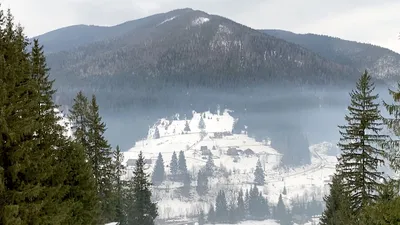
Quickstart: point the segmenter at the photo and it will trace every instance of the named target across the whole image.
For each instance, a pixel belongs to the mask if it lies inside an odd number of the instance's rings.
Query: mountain
[[[56,30],[38,37],[48,53],[48,59],[54,76],[61,79],[63,83],[71,83],[75,78],[74,84],[81,83],[81,78],[95,79],[99,84],[103,84],[110,79],[124,79],[120,83],[134,85],[156,83],[160,86],[171,85],[183,85],[187,87],[244,87],[254,85],[279,83],[300,84],[334,84],[358,77],[360,72],[355,69],[326,59],[303,47],[260,32],[225,18],[190,9],[182,9],[156,15],[110,27],[84,26],[80,25]]]
[[[349,66],[361,70],[368,69],[375,77],[389,79],[397,79],[400,73],[400,54],[386,48],[368,44],[345,40],[339,38],[322,35],[306,33],[308,34],[297,34],[292,32],[281,30],[261,30],[263,33],[297,44],[314,52],[325,58],[342,65]]]

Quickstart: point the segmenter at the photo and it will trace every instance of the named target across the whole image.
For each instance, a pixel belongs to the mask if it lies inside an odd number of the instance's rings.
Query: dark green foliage
[[[205,215],[203,210],[201,210],[198,217],[198,225],[205,225],[206,221],[205,219]]]
[[[213,224],[215,224],[216,220],[215,209],[214,211],[214,206],[215,205],[211,204],[208,212],[207,222]]]
[[[204,172],[207,176],[212,177],[214,172],[215,165],[214,163],[213,156],[211,153],[208,157],[205,167],[205,171]]]
[[[386,183],[380,187],[379,192],[379,197],[376,204],[371,205],[364,208],[363,209],[360,215],[359,224],[384,225],[400,224],[400,209],[399,184],[399,180],[392,180]]]
[[[222,223],[224,222],[228,222],[228,215],[229,215],[228,211],[228,207],[226,198],[225,193],[223,190],[220,190],[218,194],[216,199],[215,218],[216,222]]]
[[[199,122],[198,127],[200,130],[204,130],[206,127],[203,117],[204,116],[201,116]]]
[[[241,189],[239,192],[237,200],[237,208],[236,212],[238,221],[243,221],[245,219],[246,213],[244,198],[243,190]]]
[[[10,10],[5,18],[2,10],[0,10],[0,101],[1,108],[0,113],[0,224],[20,225],[29,224],[96,224],[98,214],[97,207],[96,192],[90,166],[86,163],[83,149],[63,136],[65,128],[57,123],[60,119],[55,111],[56,106],[52,100],[54,90],[48,76],[48,70],[43,51],[37,40],[34,39],[31,54],[27,53],[27,42],[21,27],[15,27]]]
[[[86,162],[84,149],[79,143],[69,143],[64,146],[60,156],[60,163],[66,164],[66,171],[69,171],[67,179],[64,183],[64,186],[69,188],[68,195],[64,197],[64,201],[74,201],[72,209],[70,213],[71,217],[66,220],[64,224],[77,225],[90,225],[88,224],[96,225],[99,223],[100,213],[100,207],[94,178],[91,165]],[[63,177],[63,174],[59,175]]]
[[[275,211],[274,218],[279,221],[280,224],[283,225],[293,224],[290,212],[287,209],[283,201],[282,196],[281,194],[279,197],[279,198]]]
[[[384,151],[380,148],[387,137],[379,133],[383,128],[382,120],[379,109],[379,105],[376,101],[379,94],[373,95],[374,86],[369,75],[366,70],[357,83],[356,88],[350,93],[351,103],[348,109],[349,113],[345,118],[348,124],[343,126],[339,126],[341,136],[339,146],[342,151],[341,155],[338,159],[339,162],[337,167],[340,177],[346,182],[343,182],[344,190],[349,196],[352,208],[356,212],[375,201],[378,197],[376,191],[379,185],[379,180],[384,178],[383,174],[378,171],[378,166],[384,163]]]
[[[151,184],[149,181],[149,175],[145,173],[144,168],[145,163],[144,158],[141,151],[136,162],[136,166],[134,170],[132,179],[130,181],[128,193],[127,204],[128,211],[127,214],[127,223],[130,225],[134,225],[138,224],[145,225],[153,225],[156,217],[158,216],[156,204],[151,201],[151,192],[150,188]]]
[[[393,101],[392,105],[384,101],[383,104],[387,111],[391,117],[389,118],[384,118],[383,121],[389,130],[395,135],[385,142],[384,145],[385,149],[390,150],[385,154],[387,159],[389,159],[390,164],[392,168],[396,171],[400,171],[400,153],[398,149],[400,145],[400,106],[399,101],[400,103],[400,81],[397,85],[397,90],[393,90],[389,89],[389,93],[392,97]]]
[[[85,152],[88,160],[91,164],[96,183],[98,194],[100,200],[102,220],[104,222],[113,222],[116,216],[115,199],[115,194],[113,186],[114,176],[114,165],[112,160],[113,154],[111,147],[108,143],[104,136],[106,130],[106,126],[99,113],[99,107],[97,104],[96,97],[92,96],[90,103],[81,91],[74,100],[74,104],[69,116],[73,126],[74,135],[77,141],[85,148]]]
[[[154,170],[152,174],[152,183],[157,186],[161,184],[165,179],[165,171],[163,158],[161,153],[159,153],[158,157],[155,164]]]
[[[349,223],[352,219],[352,212],[350,203],[349,198],[347,194],[344,190],[343,182],[339,176],[334,175],[332,179],[332,183],[330,185],[330,194],[324,197],[325,205],[325,209],[320,219],[320,225],[344,225]]]
[[[179,152],[178,167],[178,174],[180,175],[184,175],[188,173],[186,162],[185,155],[183,151],[181,151]]]
[[[233,201],[229,206],[228,211],[228,221],[230,224],[234,224],[238,222],[237,207]]]
[[[186,133],[191,131],[188,121],[186,119],[185,123],[185,127],[184,130]]]
[[[268,216],[270,215],[269,207],[267,199],[263,197],[261,191],[260,193],[256,185],[250,189],[249,196],[249,217],[252,219],[260,220],[264,219]]]
[[[199,170],[197,177],[197,183],[196,190],[199,195],[202,196],[206,194],[207,194],[208,190],[208,178],[204,171]]]
[[[188,173],[182,174],[182,180],[183,178],[182,183],[183,181],[182,194],[184,196],[189,197],[191,188],[191,177],[189,173],[187,172]]]
[[[174,180],[175,178],[175,177],[178,173],[178,160],[176,154],[176,153],[174,150],[170,163],[170,171],[173,178]]]
[[[250,211],[249,207],[250,199],[249,191],[250,190],[246,189],[244,200],[245,208],[245,217],[248,217],[250,214],[249,209]]]
[[[115,214],[116,221],[120,222],[121,225],[125,225],[126,223],[126,217],[124,209],[125,187],[126,186],[125,181],[120,178],[124,175],[125,166],[123,165],[124,157],[123,159],[123,154],[120,150],[119,146],[117,146],[113,153],[114,170],[115,188],[115,204],[116,216]]]
[[[260,160],[258,160],[257,163],[256,168],[254,172],[254,183],[257,185],[264,185],[265,183],[265,176],[263,168],[262,168]]]

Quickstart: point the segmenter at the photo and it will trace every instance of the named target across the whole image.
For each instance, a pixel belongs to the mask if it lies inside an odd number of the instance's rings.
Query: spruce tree
[[[384,163],[384,152],[381,147],[386,138],[386,136],[379,133],[383,129],[382,120],[379,109],[379,103],[375,103],[379,94],[373,94],[374,88],[370,75],[365,71],[357,83],[356,88],[350,93],[351,99],[351,103],[348,109],[349,113],[345,118],[347,125],[339,126],[341,136],[339,144],[342,152],[338,160],[338,164],[337,169],[340,174],[340,177],[345,180],[343,181],[344,190],[349,196],[353,211],[357,212],[363,207],[373,202],[377,199],[376,191],[379,185],[379,180],[385,178],[378,170],[378,166]]]
[[[191,188],[191,177],[189,173],[185,173],[184,175],[183,173],[183,183],[182,192],[183,196],[189,197]]]
[[[175,179],[177,174],[178,174],[178,160],[176,154],[176,153],[174,150],[170,163],[170,171],[173,178],[174,179]]]
[[[397,90],[393,90],[389,89],[389,93],[392,97],[393,101],[392,105],[384,101],[383,100],[383,104],[390,117],[383,119],[383,122],[392,133],[392,137],[384,143],[384,147],[390,151],[385,154],[390,163],[390,165],[396,172],[400,170],[400,153],[398,150],[400,146],[400,103],[399,105],[400,99],[400,81],[397,85]]]
[[[196,190],[199,195],[202,196],[206,194],[208,190],[208,178],[204,171],[199,170],[197,177],[197,183]]]
[[[122,225],[126,224],[126,218],[124,210],[124,193],[125,183],[123,179],[122,181],[122,176],[126,173],[124,172],[125,168],[123,162],[124,158],[119,146],[117,146],[113,153],[114,168],[115,190],[116,188],[115,195],[116,201],[115,205],[116,213],[116,221],[117,221]]]
[[[243,221],[245,218],[245,211],[246,211],[245,207],[245,203],[243,198],[244,198],[243,194],[243,190],[241,189],[239,192],[237,200],[237,217],[239,221]]]
[[[282,192],[283,195],[287,195],[287,190],[285,185],[284,188]]]
[[[208,159],[205,166],[205,171],[204,171],[207,176],[213,176],[215,166],[212,154],[211,153],[208,157]]]
[[[198,127],[200,130],[204,130],[206,127],[203,117],[200,117],[200,121],[199,122]]]
[[[179,154],[178,165],[178,173],[182,176],[188,173],[186,162],[185,155],[183,151],[181,150]]]
[[[260,160],[258,159],[255,171],[254,172],[254,183],[257,185],[264,185],[265,183],[265,176],[263,168],[262,168]]]
[[[250,214],[250,210],[249,206],[250,200],[249,190],[247,189],[246,189],[244,201],[245,205],[245,217],[248,217]]]
[[[287,214],[286,206],[285,205],[282,198],[282,196],[280,193],[279,198],[276,208],[275,215],[274,214],[275,219],[276,219],[281,222],[285,221]]]
[[[238,217],[236,213],[237,213],[237,208],[234,202],[233,202],[229,205],[228,212],[228,221],[229,223],[234,224],[238,222]]]
[[[152,176],[152,183],[157,186],[161,184],[165,179],[165,171],[163,158],[161,153],[159,153],[158,157],[155,164],[154,170]]]
[[[185,124],[184,131],[187,133],[191,131],[188,121],[186,119]]]
[[[158,215],[156,203],[151,202],[151,192],[150,188],[151,184],[149,181],[149,176],[144,170],[145,163],[144,158],[141,151],[136,162],[136,166],[133,173],[133,176],[130,182],[129,193],[127,207],[129,210],[127,213],[127,224],[154,225],[154,220]]]
[[[339,176],[335,174],[332,179],[332,183],[330,185],[330,194],[324,197],[325,205],[325,209],[320,219],[320,225],[341,225],[350,224],[352,221],[352,212],[350,203],[349,198],[344,190],[343,182]]]
[[[228,208],[224,190],[220,190],[217,196],[216,201],[215,215],[216,221],[221,223],[229,221],[228,220]]]
[[[71,128],[73,132],[73,135],[78,142],[82,144],[85,148],[85,152],[87,156],[87,159],[90,160],[90,156],[87,151],[88,145],[88,110],[89,103],[87,98],[83,93],[82,91],[79,91],[73,101],[72,109],[70,111],[68,116],[69,120],[71,123]]]
[[[115,198],[115,194],[113,186],[114,176],[114,165],[112,160],[113,154],[111,147],[108,143],[104,136],[106,130],[106,126],[101,117],[99,111],[99,107],[96,100],[96,98],[93,94],[91,101],[89,102],[82,92],[79,92],[74,100],[74,104],[70,113],[69,117],[72,123],[73,133],[76,141],[78,141],[85,149],[86,156],[91,165],[95,180],[101,207],[102,222],[111,222],[115,219],[116,213]]]
[[[104,222],[112,222],[115,218],[116,211],[114,202],[113,179],[114,166],[112,162],[112,149],[107,140],[105,139],[104,134],[106,130],[106,126],[99,113],[99,107],[97,104],[96,98],[93,94],[90,105],[88,107],[88,115],[87,119],[88,123],[88,138],[87,138],[89,145],[87,148],[87,152],[90,158],[93,168],[94,175],[98,189],[99,197],[101,201],[102,214]]]
[[[79,144],[75,142],[67,142],[62,148],[60,152],[60,163],[65,166],[65,171],[61,170],[59,174],[60,177],[67,175],[67,178],[64,182],[64,187],[68,187],[68,192],[63,200],[67,202],[72,202],[72,208],[70,212],[70,217],[63,224],[78,225],[96,225],[99,223],[100,215],[100,206],[96,187],[91,165],[86,161],[84,148]],[[67,171],[67,174],[63,174]]]

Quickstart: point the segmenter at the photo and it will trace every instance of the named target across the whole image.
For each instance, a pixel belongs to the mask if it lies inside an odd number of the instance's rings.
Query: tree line
[[[100,224],[117,221],[123,224],[135,224],[152,225],[158,214],[156,204],[151,201],[150,183],[144,167],[144,159],[141,153],[139,154],[132,179],[127,181],[120,180],[124,172],[122,154],[118,146],[114,150],[108,143],[104,136],[106,126],[102,121],[95,95],[90,100],[79,91],[69,115],[72,126],[73,136],[67,138],[65,127],[60,124],[61,117],[53,100],[53,80],[49,80],[49,71],[42,47],[36,39],[31,44],[25,35],[21,26],[14,24],[14,19],[10,11],[0,10],[0,173],[0,224],[10,225],[41,224],[66,224],[77,225]]]

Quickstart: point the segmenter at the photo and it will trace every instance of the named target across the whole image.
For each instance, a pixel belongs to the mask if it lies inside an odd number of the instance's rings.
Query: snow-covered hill
[[[271,147],[267,141],[259,142],[247,135],[245,131],[240,134],[232,134],[233,129],[236,119],[231,116],[227,109],[222,113],[213,114],[209,112],[200,113],[193,112],[193,116],[190,120],[180,119],[178,114],[174,120],[160,119],[149,130],[147,139],[136,142],[134,146],[124,153],[125,163],[131,159],[136,159],[139,152],[142,151],[144,156],[148,161],[148,171],[152,173],[158,154],[162,154],[167,175],[169,171],[168,166],[174,151],[178,154],[180,150],[184,150],[188,169],[194,179],[197,175],[198,170],[205,166],[208,157],[201,153],[209,151],[212,153],[215,166],[227,172],[214,177],[209,182],[210,190],[207,196],[199,197],[193,187],[191,197],[187,199],[176,195],[175,190],[183,185],[179,182],[166,181],[161,185],[154,188],[154,196],[158,203],[160,219],[178,218],[182,219],[195,217],[201,209],[207,212],[210,203],[214,202],[218,190],[225,190],[229,199],[241,189],[249,189],[253,184],[254,178],[253,171],[259,158],[266,174],[266,185],[258,187],[268,199],[270,204],[276,204],[282,191],[286,186],[287,194],[283,196],[285,204],[290,206],[292,201],[298,199],[305,199],[309,200],[313,197],[321,201],[323,196],[326,192],[330,177],[335,171],[336,158],[333,145],[327,142],[310,146],[312,164],[297,168],[283,169],[279,167],[281,155],[278,151]],[[128,166],[127,173],[124,179],[129,179],[132,175],[133,166]],[[233,148],[239,150],[237,155],[229,155]],[[200,129],[200,121],[204,121],[204,129]],[[192,182],[192,187],[196,186],[195,178]],[[189,125],[190,131],[186,128],[187,124]]]

